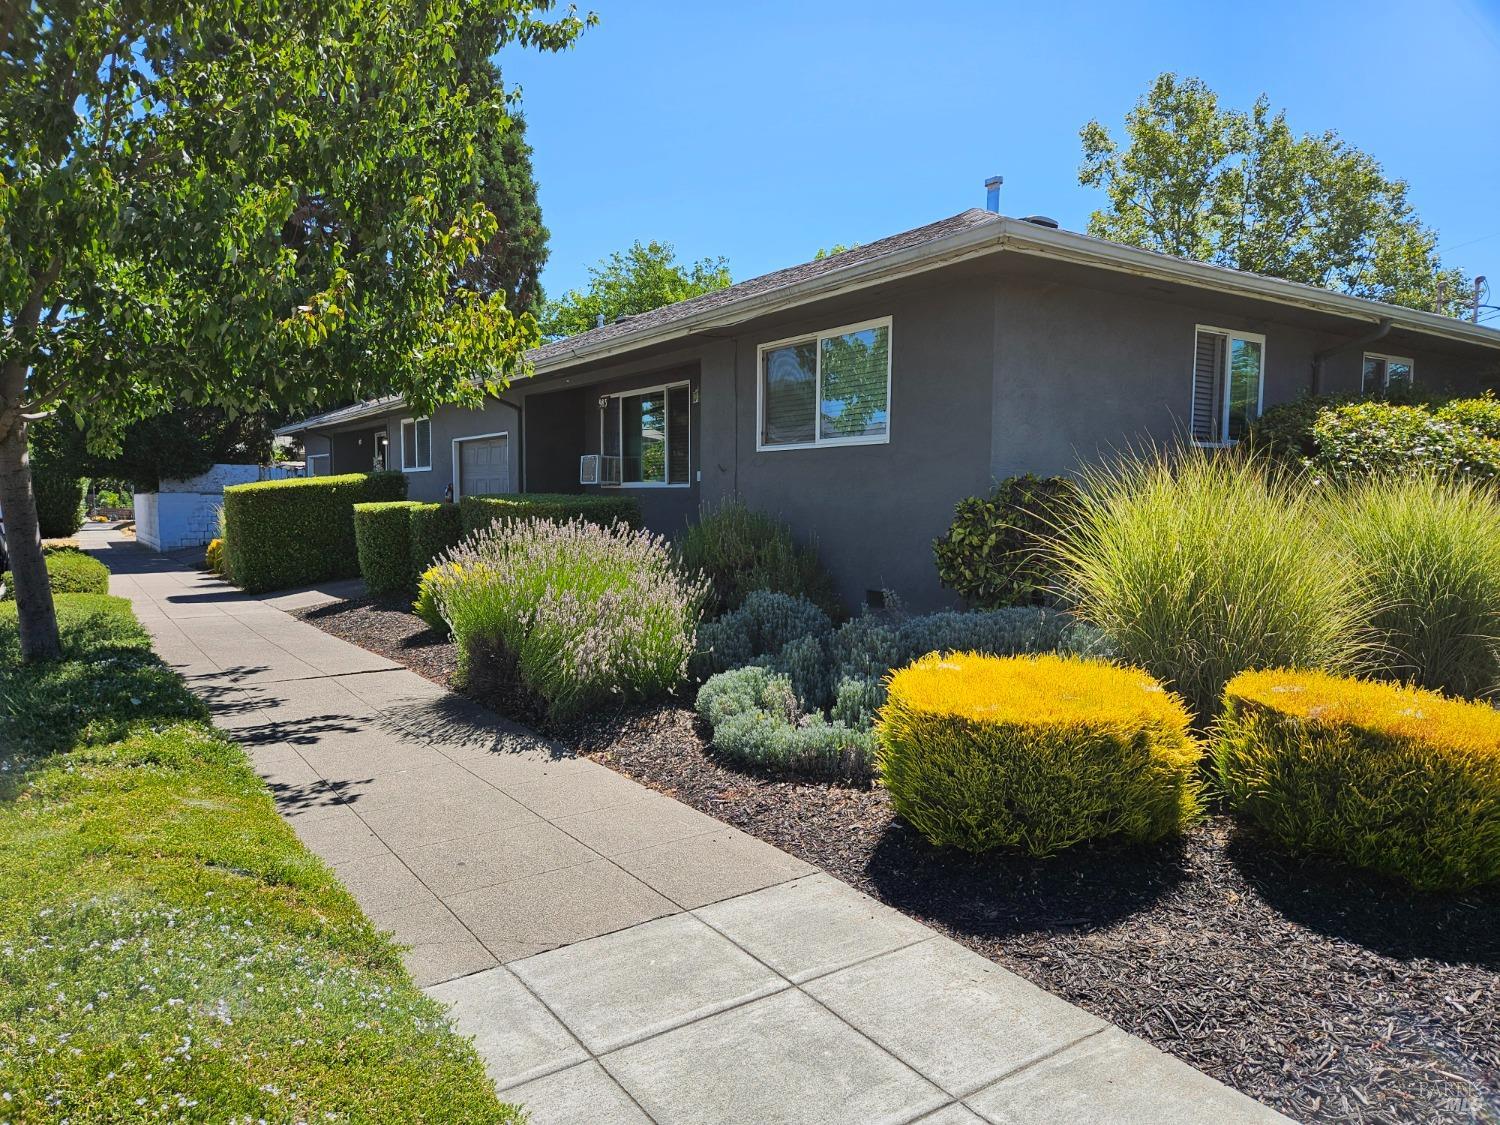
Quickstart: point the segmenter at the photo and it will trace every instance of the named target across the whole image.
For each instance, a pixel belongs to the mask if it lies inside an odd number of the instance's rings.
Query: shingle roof
[[[875,260],[982,225],[1000,221],[1000,215],[974,207],[960,214],[823,258],[752,278],[687,300],[621,319],[533,350],[527,358],[539,368],[576,351],[589,349],[622,337],[667,326],[675,322],[795,285],[804,281]]]
[[[391,395],[346,406],[308,417],[274,430],[276,436],[300,432],[306,429],[338,424],[399,407],[405,402],[402,395]]]

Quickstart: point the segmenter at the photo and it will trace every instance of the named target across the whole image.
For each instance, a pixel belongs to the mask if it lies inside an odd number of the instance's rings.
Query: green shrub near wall
[[[1069,478],[1040,478],[1029,474],[999,480],[988,497],[970,497],[958,502],[949,532],[933,544],[939,578],[945,587],[955,590],[973,608],[984,609],[1045,604],[1051,599],[1056,569],[1044,546],[1077,498],[1077,485]]]
[[[1500,398],[1492,391],[1486,391],[1482,397],[1452,400],[1433,412],[1439,420],[1461,425],[1489,439],[1500,441]]]
[[[369,592],[375,596],[413,589],[414,581],[410,516],[417,503],[410,501],[385,501],[355,504],[353,518],[359,570]]]
[[[760,590],[809,599],[835,620],[845,615],[832,580],[822,565],[814,544],[797,542],[790,526],[767,513],[751,509],[739,499],[731,498],[716,506],[704,505],[697,520],[682,531],[676,546],[682,565],[707,577],[712,589],[711,618],[739,609],[751,594]]]
[[[457,545],[463,533],[460,507],[450,503],[417,503],[412,506],[410,514],[410,550],[414,578],[418,577],[428,569],[439,554]]]
[[[383,472],[250,483],[226,488],[224,501],[230,575],[247,592],[261,592],[359,575],[353,512],[354,504],[405,499],[406,479],[401,473]]]
[[[1312,465],[1330,478],[1346,480],[1365,476],[1433,473],[1485,480],[1500,478],[1500,443],[1471,422],[1483,424],[1486,407],[1459,407],[1452,402],[1436,415],[1421,406],[1367,401],[1347,404],[1320,412],[1312,430],[1318,451]]]
[[[464,534],[489,526],[499,520],[536,519],[564,522],[578,518],[603,526],[621,522],[631,528],[639,528],[643,520],[637,499],[629,496],[592,493],[586,494],[533,493],[502,496],[485,496],[463,497],[460,504],[462,530]]]
[[[86,512],[86,501],[89,479],[70,476],[58,466],[36,463],[33,467],[33,485],[41,537],[46,538],[68,538],[76,534],[84,523]]]

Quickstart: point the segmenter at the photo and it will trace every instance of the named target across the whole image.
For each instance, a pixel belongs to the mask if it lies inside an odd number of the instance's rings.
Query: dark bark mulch
[[[410,599],[383,599],[368,598],[336,602],[323,606],[292,611],[294,615],[335,636],[404,665],[417,674],[448,687],[457,668],[457,647],[445,636],[431,629],[410,610]]]
[[[895,817],[883,790],[807,779],[770,779],[716,761],[691,710],[667,705],[602,714],[550,734],[622,772],[805,859],[1031,980],[1297,1119],[1325,1121],[1500,1121],[1500,889],[1462,896],[1421,895],[1331,863],[1287,858],[1226,818],[1215,818],[1173,844],[1144,849],[1080,848],[1048,860],[936,850]],[[319,626],[446,684],[456,661],[452,650],[401,608],[349,602],[304,615]]]

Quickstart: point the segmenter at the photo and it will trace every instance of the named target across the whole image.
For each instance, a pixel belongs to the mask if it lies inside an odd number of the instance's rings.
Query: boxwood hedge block
[[[1109,837],[1143,843],[1178,832],[1201,814],[1202,798],[1198,769],[1202,751],[1190,732],[1191,718],[1181,698],[1165,691],[1143,671],[1071,656],[994,657],[971,653],[931,653],[892,675],[876,727],[878,768],[895,810],[932,843],[977,852],[1008,846],[1041,857],[1086,840]]]
[[[620,522],[632,528],[639,528],[642,520],[639,504],[634,497],[608,494],[564,494],[535,493],[503,496],[484,496],[464,497],[461,501],[462,529],[465,534],[490,525],[498,520],[537,519],[565,522],[578,518],[603,526]]]
[[[247,592],[262,592],[359,575],[354,526],[354,504],[405,499],[406,479],[401,473],[383,472],[250,483],[226,488],[224,502],[230,575]]]
[[[414,576],[419,576],[427,570],[439,554],[457,545],[463,531],[459,506],[451,503],[419,503],[412,506],[410,516],[411,558]]]
[[[409,501],[386,501],[354,504],[354,529],[359,570],[370,594],[380,595],[411,590],[414,585],[411,527],[411,513],[419,504]]]
[[[1406,686],[1341,678],[1318,672],[1273,670],[1244,672],[1229,681],[1214,750],[1221,789],[1229,806],[1277,843],[1292,850],[1328,855],[1405,880],[1423,890],[1462,890],[1500,880],[1500,712],[1486,702],[1466,702]]]
[[[108,594],[109,572],[105,565],[91,556],[73,549],[53,549],[45,551],[45,560],[50,586],[54,594]],[[0,585],[5,588],[0,597],[7,601],[14,597],[14,581],[9,571],[0,574]]]
[[[77,534],[84,522],[87,510],[86,501],[90,480],[73,476],[60,466],[53,464],[36,464],[33,469],[33,488],[41,538],[47,539],[69,538]]]

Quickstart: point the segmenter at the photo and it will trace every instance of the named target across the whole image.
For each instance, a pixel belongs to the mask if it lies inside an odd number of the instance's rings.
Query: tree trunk
[[[28,662],[60,659],[61,648],[55,607],[42,549],[27,446],[26,425],[17,421],[0,440],[0,515],[4,521],[6,545],[18,612],[19,634],[22,659]]]

